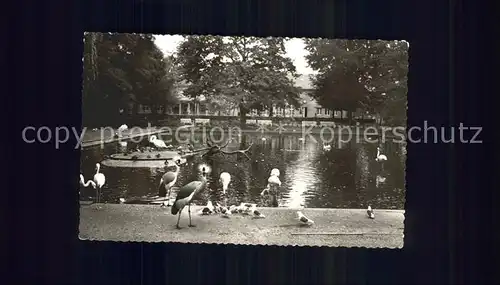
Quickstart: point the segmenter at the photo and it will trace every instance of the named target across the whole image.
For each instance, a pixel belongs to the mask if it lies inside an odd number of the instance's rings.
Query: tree
[[[238,107],[240,111],[240,124],[245,127],[247,113],[253,109],[263,110],[272,108],[273,103],[282,106],[286,104],[297,106],[299,101],[299,89],[295,87],[293,78],[297,76],[292,60],[285,55],[284,39],[276,38],[235,37],[226,38],[215,36],[189,36],[178,46],[177,57],[181,70],[181,76],[189,85],[184,94],[193,98],[203,95],[214,105],[220,108],[231,108]]]
[[[352,113],[357,107],[367,111],[388,114],[388,106],[392,97],[386,94],[406,94],[399,89],[405,85],[408,67],[407,52],[408,45],[404,42],[392,41],[394,42],[366,40],[340,40],[318,39],[306,39],[306,48],[309,52],[306,59],[311,67],[319,73],[312,81],[315,88],[314,96],[323,106],[335,109],[341,109],[349,111],[349,118],[352,118]],[[398,99],[403,100],[400,95]],[[399,92],[394,93],[398,88]]]
[[[153,106],[153,110],[160,104],[167,104],[176,100],[172,93],[173,86],[172,77],[169,73],[168,63],[164,59],[162,53],[154,43],[152,35],[138,34],[86,33],[84,33],[84,52],[83,93],[82,97],[84,125],[123,124],[123,111],[127,109],[130,102],[137,104],[148,104]]]

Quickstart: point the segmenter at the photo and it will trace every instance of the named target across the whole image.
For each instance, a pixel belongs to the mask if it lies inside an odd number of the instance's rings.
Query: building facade
[[[296,79],[295,84],[300,90],[300,101],[301,105],[299,108],[289,107],[283,108],[277,107],[273,107],[273,117],[316,118],[343,118],[347,117],[347,111],[337,111],[324,108],[316,102],[316,101],[311,95],[313,89],[309,75],[302,75]],[[130,105],[129,113],[132,114],[134,109],[140,114],[149,114],[153,113],[169,115],[176,115],[181,116],[185,115],[218,116],[239,116],[239,108],[220,110],[213,110],[206,104],[202,100],[198,100],[182,96],[182,91],[186,86],[179,86],[179,99],[180,103],[174,106],[169,106],[165,109],[161,105],[157,110],[153,110],[147,105],[140,105],[137,110]],[[260,112],[253,110],[246,115],[249,117],[260,116],[265,117],[269,117],[269,110]]]

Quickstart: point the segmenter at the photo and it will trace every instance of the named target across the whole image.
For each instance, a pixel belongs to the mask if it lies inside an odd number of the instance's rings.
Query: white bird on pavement
[[[280,172],[279,169],[275,168],[274,167],[271,171],[270,175],[272,176],[276,176],[278,177],[280,176]]]
[[[261,213],[261,212],[256,209],[256,206],[252,206],[250,210],[253,215],[253,218],[265,218],[265,215]]]
[[[160,148],[167,148],[167,147],[164,141],[159,139],[154,135],[152,135],[149,140],[154,146],[155,144],[155,147]]]
[[[101,202],[100,201],[100,193],[102,188],[105,183],[105,175],[102,173],[100,173],[100,164],[98,163],[96,163],[96,172],[93,178],[95,184],[92,185],[95,187],[97,193],[96,197],[97,199],[97,203]]]
[[[368,205],[367,214],[369,218],[374,219],[375,217],[374,213],[370,205],[369,207]]]
[[[301,211],[297,211],[298,219],[301,223],[306,225],[310,226],[314,224],[314,221],[306,217]]]

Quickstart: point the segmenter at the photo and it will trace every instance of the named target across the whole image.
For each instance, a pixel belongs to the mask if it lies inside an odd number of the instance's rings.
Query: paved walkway
[[[316,223],[310,227],[300,225],[296,219],[296,209],[278,208],[261,208],[260,211],[267,217],[263,219],[254,219],[250,216],[235,214],[228,219],[218,215],[202,216],[198,213],[202,207],[198,206],[192,206],[192,213],[193,223],[198,226],[192,228],[188,227],[188,216],[187,209],[183,211],[181,218],[181,230],[176,230],[175,225],[178,218],[170,213],[170,208],[161,208],[157,205],[107,204],[94,204],[80,206],[80,238],[88,240],[136,241],[151,242],[177,242],[198,243],[253,244],[317,246],[368,247],[401,248],[403,244],[404,211],[398,210],[375,210],[376,216],[374,220],[368,218],[364,209],[306,209],[301,211]]]

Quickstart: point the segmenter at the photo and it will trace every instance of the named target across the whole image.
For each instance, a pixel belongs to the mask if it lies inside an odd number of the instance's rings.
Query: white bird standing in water
[[[167,204],[163,203],[161,207],[170,206],[170,197],[171,189],[175,184],[177,180],[180,169],[181,159],[179,158],[174,161],[174,165],[177,169],[174,171],[170,171],[165,173],[160,180],[160,183],[158,189],[158,196],[163,197],[167,197]]]
[[[204,189],[207,181],[206,176],[206,170],[203,166],[202,171],[201,181],[193,181],[181,187],[178,193],[175,201],[172,207],[171,211],[172,215],[178,214],[178,220],[176,225],[177,229],[180,229],[179,222],[182,211],[186,205],[188,205],[189,223],[189,227],[193,227],[196,226],[192,224],[191,217],[190,204],[194,196],[198,193]]]
[[[80,185],[84,187],[88,187],[90,184],[95,189],[96,187],[95,182],[91,180],[88,180],[86,183],[83,175],[84,174],[80,174]]]
[[[100,197],[100,192],[102,188],[105,183],[105,175],[102,173],[100,173],[100,164],[98,163],[96,163],[96,172],[94,176],[94,180],[95,184],[92,185],[95,187],[97,194],[97,203],[99,203]]]
[[[367,213],[369,218],[374,219],[375,217],[374,213],[371,207],[372,206],[368,206]]]
[[[380,151],[381,150],[380,147],[377,147],[377,155],[375,160],[378,162],[387,161],[387,159],[386,155],[381,154]]]
[[[160,148],[167,148],[167,147],[164,141],[159,139],[154,135],[152,135],[149,140],[154,146],[155,144],[155,147]]]
[[[231,175],[227,172],[222,172],[220,175],[219,181],[222,185],[223,194],[225,195],[228,188],[229,184],[231,180]]]
[[[314,221],[306,217],[301,211],[297,211],[298,219],[301,223],[306,225],[310,226],[314,224]]]

